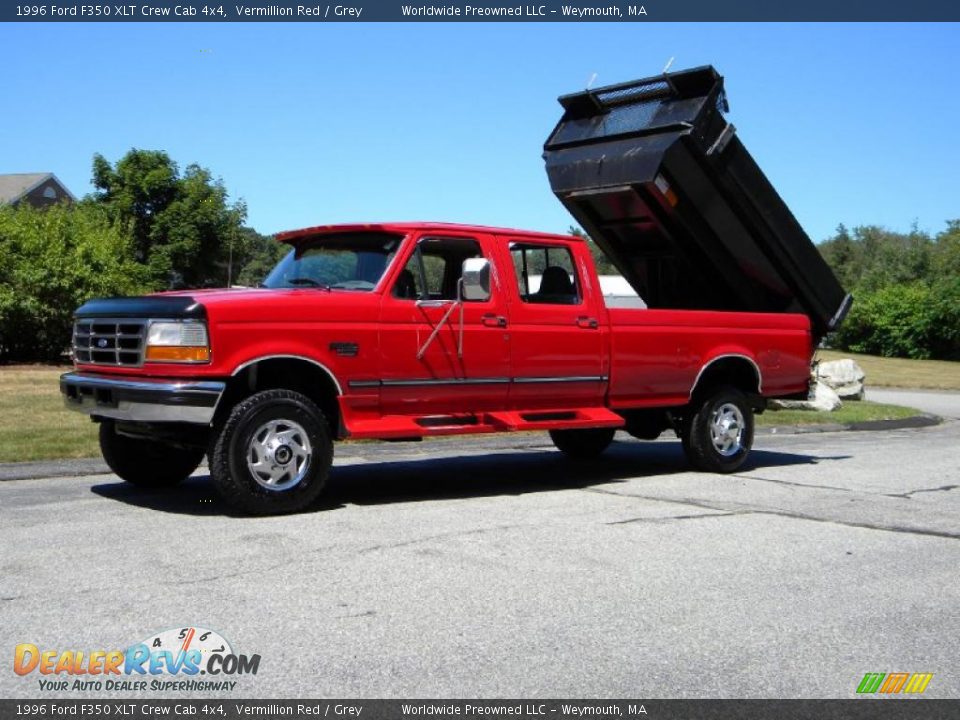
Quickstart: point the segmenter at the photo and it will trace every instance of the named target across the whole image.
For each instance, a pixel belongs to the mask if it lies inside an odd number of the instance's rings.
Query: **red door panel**
[[[493,280],[490,300],[465,302],[460,307],[450,298],[397,297],[397,292],[389,291],[383,296],[381,311],[381,414],[421,415],[471,413],[500,409],[506,405],[510,375],[510,362],[508,328],[505,324],[507,313],[503,290]],[[433,243],[475,241],[486,258],[491,259],[490,238],[472,235],[467,238],[418,238],[421,243]],[[415,239],[397,267],[407,268],[418,244]],[[446,282],[446,293],[432,293],[451,295],[454,286]],[[442,253],[441,245],[435,245],[429,252]],[[460,255],[453,255],[453,261],[459,265]]]
[[[510,407],[516,409],[555,408],[577,406],[594,406],[602,404],[607,382],[607,327],[605,310],[598,302],[599,287],[594,287],[592,274],[575,247],[552,241],[541,243],[525,240],[521,242],[501,241],[499,247],[506,288],[510,303],[510,327],[511,363],[514,370],[509,396]],[[564,266],[569,281],[560,277],[557,285],[548,288],[550,274],[560,275],[559,271],[549,269]],[[531,247],[526,270],[518,257]],[[550,248],[550,252],[541,254],[540,245]]]

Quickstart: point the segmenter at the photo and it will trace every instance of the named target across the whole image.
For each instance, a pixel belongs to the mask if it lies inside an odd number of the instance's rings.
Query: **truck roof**
[[[276,233],[277,240],[284,242],[303,237],[326,234],[335,234],[349,232],[383,232],[405,234],[414,231],[425,230],[433,232],[479,233],[501,235],[508,235],[512,238],[545,239],[583,241],[576,236],[488,226],[439,222],[381,222],[377,223],[361,223],[321,225]]]

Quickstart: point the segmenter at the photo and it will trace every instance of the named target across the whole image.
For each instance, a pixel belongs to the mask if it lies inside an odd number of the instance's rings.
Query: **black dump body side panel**
[[[817,340],[840,323],[851,301],[822,257],[723,116],[727,109],[722,77],[710,66],[560,97],[565,113],[546,143],[544,157],[552,191],[605,252],[650,307],[771,312],[798,312],[808,314]]]

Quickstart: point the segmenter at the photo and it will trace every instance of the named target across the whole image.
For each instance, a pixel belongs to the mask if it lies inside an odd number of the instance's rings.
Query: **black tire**
[[[202,449],[184,448],[153,440],[130,437],[117,433],[114,422],[105,421],[100,423],[99,434],[100,447],[104,459],[112,471],[125,481],[141,487],[152,488],[172,487],[184,480],[198,467],[205,453]]]
[[[225,501],[243,512],[256,515],[272,515],[296,512],[308,508],[319,496],[325,487],[333,457],[333,447],[328,423],[321,410],[307,397],[294,391],[277,389],[259,392],[243,400],[233,408],[223,426],[214,438],[210,455],[210,472],[215,485]],[[262,467],[256,471],[249,466],[254,461]]]
[[[581,460],[593,459],[602,454],[612,442],[616,431],[614,428],[592,428],[588,429],[556,430],[548,431],[551,439],[557,448],[570,458]]]
[[[754,436],[754,415],[746,397],[741,391],[731,386],[724,386],[707,393],[691,407],[691,414],[685,423],[682,435],[683,447],[688,459],[695,469],[706,472],[729,473],[736,471],[746,460],[751,450]]]

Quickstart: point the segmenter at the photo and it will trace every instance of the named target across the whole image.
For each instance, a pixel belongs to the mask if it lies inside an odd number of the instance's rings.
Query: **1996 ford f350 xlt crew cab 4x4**
[[[679,436],[692,466],[703,471],[730,472],[742,465],[752,446],[753,416],[769,398],[807,395],[814,344],[840,320],[851,302],[726,122],[722,80],[712,68],[702,68],[560,98],[565,114],[545,145],[547,172],[554,192],[636,288],[648,307],[607,307],[587,242],[576,237],[457,224],[389,223],[313,227],[278,235],[291,249],[259,288],[169,292],[144,297],[91,300],[76,311],[73,341],[75,370],[60,379],[66,403],[99,421],[102,452],[111,469],[130,483],[156,487],[176,484],[192,473],[206,453],[214,483],[227,501],[254,514],[292,512],[309,506],[324,489],[337,439],[414,440],[436,435],[545,430],[566,455],[584,460],[604,452],[618,428],[650,440],[671,429]]]

